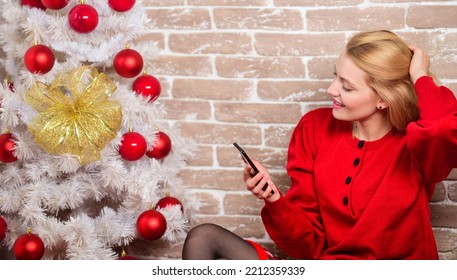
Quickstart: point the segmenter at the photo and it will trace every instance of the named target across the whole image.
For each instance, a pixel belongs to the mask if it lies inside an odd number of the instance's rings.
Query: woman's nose
[[[327,93],[330,95],[335,96],[333,97],[339,96],[339,93],[338,88],[336,84],[337,84],[337,80],[335,79],[329,86],[327,89]]]

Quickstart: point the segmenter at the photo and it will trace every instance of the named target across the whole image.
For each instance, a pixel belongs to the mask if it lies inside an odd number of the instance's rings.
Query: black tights
[[[226,229],[214,224],[207,223],[197,226],[190,230],[187,236],[183,247],[182,256],[183,260],[214,260],[218,259],[237,260],[251,260],[258,259],[257,253],[254,247],[249,243],[237,235]]]

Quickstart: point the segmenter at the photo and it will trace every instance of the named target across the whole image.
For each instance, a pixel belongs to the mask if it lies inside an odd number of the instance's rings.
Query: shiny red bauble
[[[24,56],[24,63],[27,69],[31,72],[37,74],[44,74],[50,71],[53,67],[55,62],[55,58],[54,54],[50,48],[44,45],[39,45],[39,44],[31,47],[27,50]]]
[[[124,134],[119,149],[119,153],[123,159],[131,161],[137,160],[144,156],[147,149],[147,143],[144,137],[140,134],[136,132],[129,132]]]
[[[64,8],[67,4],[68,4],[69,0],[41,0],[42,4],[46,7],[50,9],[57,10]]]
[[[135,80],[132,87],[133,91],[145,97],[149,98],[149,102],[152,102],[156,100],[159,96],[161,92],[161,87],[160,83],[158,79],[151,75],[142,75]]]
[[[11,133],[0,134],[0,162],[6,163],[10,163],[16,161],[17,157],[13,154],[14,149],[16,145],[14,141],[15,139]]]
[[[17,260],[40,260],[44,254],[45,247],[43,242],[39,236],[31,233],[27,233],[20,236],[15,242],[13,246],[13,254]]]
[[[172,143],[170,137],[165,133],[161,131],[157,132],[157,137],[152,145],[152,148],[146,152],[146,155],[151,158],[157,159],[161,159],[167,156],[170,152],[172,148]]]
[[[46,6],[44,6],[41,0],[21,0],[21,5],[23,6],[27,6],[31,8],[37,8],[42,10],[46,10]]]
[[[6,234],[7,226],[6,222],[2,216],[0,216],[0,242],[5,238]]]
[[[99,19],[99,15],[95,8],[89,5],[85,4],[79,4],[72,8],[69,13],[68,17],[69,23],[72,29],[80,33],[88,33],[92,31],[97,27]]]
[[[108,0],[108,3],[110,7],[114,10],[118,12],[124,12],[129,10],[134,6],[135,2],[135,0]]]
[[[156,240],[162,237],[165,232],[167,228],[167,223],[165,218],[162,213],[153,209],[141,213],[137,220],[136,226],[138,234],[144,239],[149,240]]]
[[[160,199],[157,203],[155,207],[156,210],[160,208],[160,209],[164,209],[169,208],[175,206],[180,206],[180,209],[183,214],[184,212],[183,204],[178,200],[178,199],[167,194],[166,196]]]
[[[114,59],[113,64],[115,71],[121,76],[127,78],[132,78],[140,74],[143,69],[143,59],[141,55],[136,51],[132,49],[125,49],[116,54]]]

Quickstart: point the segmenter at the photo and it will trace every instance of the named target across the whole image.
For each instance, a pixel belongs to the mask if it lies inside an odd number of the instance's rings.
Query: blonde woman
[[[351,38],[335,65],[335,78],[326,92],[333,98],[333,107],[318,109],[304,115],[294,130],[289,146],[287,170],[292,182],[290,189],[283,195],[271,180],[267,170],[258,162],[254,161],[260,173],[253,175],[251,166],[244,167],[243,178],[249,191],[255,196],[265,201],[261,216],[268,234],[284,253],[295,259],[438,259],[438,254],[430,220],[429,199],[433,192],[436,183],[445,179],[453,168],[457,167],[457,101],[453,93],[447,88],[436,84],[429,72],[429,57],[422,49],[408,45],[391,31],[360,32]],[[270,259],[275,257],[254,242],[244,240],[217,225],[205,224],[193,229],[189,234],[183,250],[183,259]],[[261,189],[268,183],[267,189]]]

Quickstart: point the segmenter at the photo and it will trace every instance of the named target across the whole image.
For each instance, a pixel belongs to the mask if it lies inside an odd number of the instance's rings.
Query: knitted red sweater
[[[287,170],[292,182],[291,188],[278,201],[266,204],[262,211],[262,218],[268,234],[284,252],[297,259],[438,259],[438,254],[430,220],[429,199],[433,192],[436,183],[445,179],[453,168],[457,167],[457,101],[454,95],[447,87],[437,87],[430,77],[422,77],[415,84],[420,110],[420,120],[409,124],[405,134],[393,130],[377,141],[365,142],[352,137],[352,123],[336,120],[332,115],[332,109],[318,109],[306,114],[300,121],[294,131],[289,148]]]

